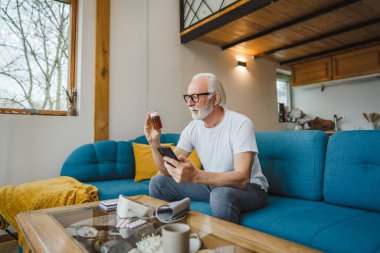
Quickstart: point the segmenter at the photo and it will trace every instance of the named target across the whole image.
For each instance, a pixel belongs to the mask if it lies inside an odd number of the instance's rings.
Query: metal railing
[[[181,3],[180,9],[181,31],[182,31],[194,25],[208,17],[216,13],[237,2],[242,0],[180,0],[180,5]]]

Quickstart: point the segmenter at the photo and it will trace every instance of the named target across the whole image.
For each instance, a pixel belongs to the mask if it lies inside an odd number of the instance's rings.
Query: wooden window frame
[[[76,80],[77,46],[77,37],[78,15],[78,0],[54,0],[56,1],[65,3],[70,4],[70,35],[69,40],[70,38],[69,56],[68,83],[67,87],[70,92],[77,89],[76,84]],[[22,109],[10,108],[0,108],[0,114],[5,114],[28,115],[32,115],[53,116],[67,116],[67,111],[51,110]]]
[[[289,112],[291,110],[293,106],[292,95],[292,86],[291,84],[292,80],[292,76],[291,74],[287,74],[277,71],[276,74],[276,84],[278,80],[282,80],[286,82],[287,84],[287,100]],[[278,93],[277,87],[277,83],[276,86],[276,96],[277,104],[279,103],[277,99],[277,91]],[[278,110],[279,112],[279,107]]]

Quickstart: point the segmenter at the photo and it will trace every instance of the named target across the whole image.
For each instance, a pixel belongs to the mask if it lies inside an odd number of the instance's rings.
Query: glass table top
[[[92,206],[78,207],[74,206],[70,209],[59,210],[46,213],[65,231],[65,233],[78,243],[85,251],[93,253],[104,252],[110,253],[123,252],[133,253],[150,252],[162,253],[161,226],[167,225],[156,220],[149,220],[144,224],[135,228],[121,228],[117,226],[123,219],[118,218],[115,211],[106,212],[99,208],[97,204]],[[192,244],[192,238],[190,238],[190,253],[217,253],[221,252],[226,253],[247,253],[256,252],[248,241],[241,236],[247,233],[246,228],[227,223],[230,226],[234,227],[236,231],[231,230],[224,225],[224,221],[215,220],[211,217],[200,213],[195,212],[194,214],[190,213],[188,218],[181,222],[190,225],[191,229],[191,233],[195,233],[198,237],[197,242],[198,245]],[[149,251],[149,247],[154,248],[146,244],[160,244],[161,251],[153,250]],[[144,248],[144,244],[148,250],[143,251],[138,249]],[[138,220],[140,218],[132,218],[131,222]],[[240,233],[241,228],[244,232]]]
[[[117,228],[116,226],[121,220],[117,216],[115,211],[110,212],[106,212],[97,207],[87,207],[87,208],[67,210],[49,213],[49,215],[65,229],[67,233],[77,241],[84,248],[89,252],[108,252],[105,247],[121,249],[113,252],[127,252],[132,249],[137,247],[136,243],[149,236],[151,237],[160,234],[160,229],[161,224],[155,221],[150,221],[136,228]],[[141,219],[133,218],[129,221],[132,222]]]

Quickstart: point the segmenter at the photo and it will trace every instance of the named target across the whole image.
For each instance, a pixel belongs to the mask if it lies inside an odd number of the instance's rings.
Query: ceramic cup
[[[186,224],[180,223],[173,223],[175,224],[171,224],[163,226],[162,228],[163,248],[165,253],[189,253],[189,244],[190,226]]]
[[[117,208],[117,216],[120,218],[126,218],[131,217],[127,214],[129,214],[128,199],[122,195],[119,195],[119,198]]]

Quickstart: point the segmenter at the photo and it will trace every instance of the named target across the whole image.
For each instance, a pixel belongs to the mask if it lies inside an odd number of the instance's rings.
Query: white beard
[[[208,101],[206,106],[203,108],[195,106],[191,107],[189,107],[189,109],[191,112],[193,120],[202,120],[204,119],[213,111],[214,107],[211,101]],[[197,112],[192,111],[194,110],[197,110]]]

